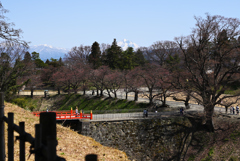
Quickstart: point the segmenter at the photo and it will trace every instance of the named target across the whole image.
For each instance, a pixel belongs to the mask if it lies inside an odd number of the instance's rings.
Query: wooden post
[[[86,154],[85,161],[97,161],[97,155],[95,154],[88,154],[87,156]]]
[[[72,106],[71,108],[71,111],[70,120],[72,116]]]
[[[19,158],[20,156],[20,161],[25,161],[25,122],[19,122],[20,136],[20,155]]]
[[[47,137],[48,151],[47,155],[48,157],[48,161],[55,161],[56,159],[56,138],[51,136],[49,136]]]
[[[13,127],[14,123],[14,113],[8,113],[8,161],[14,161],[14,131]]]
[[[2,92],[0,92],[0,161],[5,161],[5,143],[4,128],[4,119],[3,121],[4,113],[4,93]]]
[[[41,157],[40,149],[41,147],[41,125],[40,124],[36,124],[35,127],[35,142],[34,146],[35,152],[35,161],[41,161],[40,157]]]
[[[80,110],[80,119],[82,119],[82,110]]]
[[[93,117],[92,113],[92,110],[91,109],[90,117],[91,121]]]
[[[42,143],[46,146],[47,146],[48,151],[52,151],[51,152],[55,150],[55,153],[51,153],[51,155],[50,157],[49,154],[47,159],[41,158],[41,161],[47,161],[45,160],[51,161],[53,161],[48,159],[52,159],[56,158],[56,149],[57,144],[56,135],[56,113],[54,112],[43,112],[45,113],[40,113],[40,123],[42,128],[41,133]],[[49,144],[53,144],[54,145],[49,145]],[[53,149],[54,147],[55,149]]]

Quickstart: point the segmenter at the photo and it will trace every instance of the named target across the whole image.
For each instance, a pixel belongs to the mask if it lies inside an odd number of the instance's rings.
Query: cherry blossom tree
[[[107,74],[104,83],[105,81],[105,87],[107,90],[110,98],[111,96],[110,92],[111,93],[113,93],[115,98],[117,98],[117,91],[122,87],[123,83],[123,76],[122,72],[115,70],[113,71],[112,71]]]
[[[54,73],[51,79],[51,80],[55,82],[56,86],[62,87],[62,89],[65,89],[68,93],[69,94],[70,94],[71,84],[70,80],[71,81],[72,74],[70,70],[64,66],[63,66],[55,73]]]
[[[89,75],[89,81],[90,81],[92,86],[96,89],[97,93],[97,96],[99,96],[99,90],[100,92],[100,96],[103,96],[103,92],[105,89],[105,81],[106,77],[110,71],[110,68],[106,66],[102,66],[97,69],[91,71]]]
[[[142,80],[138,73],[139,69],[140,68],[135,68],[135,69],[128,71],[124,71],[123,73],[124,83],[125,99],[128,99],[128,93],[133,92],[134,92],[134,101],[138,101],[139,88],[143,85],[143,78]]]
[[[163,80],[168,76],[168,71],[160,66],[156,64],[149,64],[145,66],[140,68],[138,68],[136,69],[138,73],[138,74],[142,80],[143,84],[144,85],[142,86],[147,88],[147,92],[142,95],[146,97],[149,99],[149,104],[153,104],[153,100],[158,97],[161,96],[163,97],[163,100],[161,100],[164,106],[165,106],[166,101],[165,100],[167,96],[167,94],[166,94],[169,89],[169,84],[164,82]],[[152,72],[149,72],[150,71]]]

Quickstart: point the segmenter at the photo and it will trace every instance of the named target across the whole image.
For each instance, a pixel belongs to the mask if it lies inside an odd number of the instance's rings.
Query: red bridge
[[[56,120],[66,120],[81,119],[91,119],[91,121],[93,117],[92,116],[92,110],[90,114],[86,114],[82,113],[82,109],[80,112],[81,113],[76,113],[75,109],[73,112],[72,108],[70,111],[52,111],[50,112],[55,112],[56,114]],[[44,112],[48,112],[46,111],[36,111],[32,112],[35,116],[40,117],[40,113]]]

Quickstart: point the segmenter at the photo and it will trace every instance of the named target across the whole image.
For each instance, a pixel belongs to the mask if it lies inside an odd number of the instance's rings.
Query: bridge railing
[[[8,125],[8,147],[7,145],[8,151],[8,161],[14,161],[14,131],[18,133],[20,135],[15,137],[17,138],[15,139],[19,140],[20,147],[19,160],[21,161],[25,161],[25,142],[29,142],[31,144],[30,149],[30,154],[34,153],[35,155],[35,161],[65,161],[65,159],[60,157],[56,155],[57,138],[56,133],[56,114],[50,112],[46,114],[41,114],[40,119],[40,124],[36,124],[35,127],[35,138],[32,137],[30,133],[25,132],[25,122],[20,122],[18,127],[14,122],[14,113],[8,113],[8,117],[4,116],[4,93],[0,92],[0,161],[5,161],[6,157],[5,144],[5,121]]]
[[[74,119],[92,119],[93,117],[93,115],[91,111],[90,114],[81,113],[83,112],[81,110],[80,113],[77,113],[73,110],[69,110],[71,111],[50,111],[56,113],[56,119],[59,120]],[[35,114],[34,115],[39,117],[40,115],[40,113],[45,113],[48,111],[36,111],[31,113]]]

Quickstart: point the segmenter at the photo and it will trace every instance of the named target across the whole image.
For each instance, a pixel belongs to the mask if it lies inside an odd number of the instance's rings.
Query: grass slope
[[[72,94],[70,95],[55,95],[48,98],[38,97],[34,97],[32,100],[31,98],[27,96],[23,97],[19,97],[12,100],[12,103],[16,104],[25,109],[27,109],[33,111],[46,110],[47,106],[51,110],[70,110],[71,108],[75,109],[77,107],[84,110],[84,111],[97,110],[111,110],[120,109],[127,112],[128,110],[135,109],[141,109],[145,108],[149,105],[145,103],[137,103],[133,101],[128,101],[123,99],[119,99],[102,97],[89,96],[85,95],[85,96],[77,94]],[[38,107],[43,106],[43,103],[45,107],[40,108]]]

